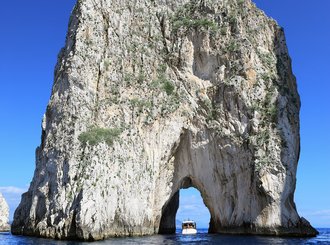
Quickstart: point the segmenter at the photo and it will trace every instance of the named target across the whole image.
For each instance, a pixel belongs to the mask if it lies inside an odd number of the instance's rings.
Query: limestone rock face
[[[0,192],[0,232],[8,231],[10,230],[9,221],[9,209],[8,205],[6,201]]]
[[[83,0],[79,0],[74,9],[70,21],[66,44],[59,54],[51,98],[42,123],[42,141],[36,152],[36,169],[32,183],[16,211],[12,228],[14,234],[34,235],[62,239],[98,240],[113,236],[138,235],[174,232],[180,188],[195,187],[200,191],[211,216],[209,231],[242,234],[291,235],[312,236],[318,232],[304,219],[299,217],[294,202],[296,171],[300,148],[299,127],[300,101],[282,29],[249,0]]]

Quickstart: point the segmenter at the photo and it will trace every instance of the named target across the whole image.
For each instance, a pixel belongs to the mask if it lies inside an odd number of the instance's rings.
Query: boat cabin
[[[186,221],[182,222],[182,229],[196,229],[196,222],[192,221]]]

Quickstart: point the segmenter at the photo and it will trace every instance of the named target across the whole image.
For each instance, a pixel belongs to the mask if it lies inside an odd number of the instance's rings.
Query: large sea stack
[[[6,232],[10,230],[9,219],[9,207],[6,201],[0,192],[0,232]]]
[[[195,187],[200,191],[204,202],[211,214],[209,232],[245,234],[313,236],[318,232],[303,218],[299,217],[294,202],[297,164],[300,150],[299,123],[300,100],[282,28],[248,0],[78,0],[71,17],[65,46],[59,53],[51,97],[42,124],[42,141],[36,152],[36,168],[32,183],[16,211],[12,228],[12,233],[62,239],[98,240],[113,236],[144,235],[159,233],[173,233],[175,229],[175,216],[178,206],[180,188]]]

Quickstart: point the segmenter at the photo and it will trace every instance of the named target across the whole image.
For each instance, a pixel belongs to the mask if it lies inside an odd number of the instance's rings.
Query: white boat
[[[188,221],[183,221],[182,224],[182,234],[196,234],[197,232],[196,226],[196,222],[191,220],[186,220]]]

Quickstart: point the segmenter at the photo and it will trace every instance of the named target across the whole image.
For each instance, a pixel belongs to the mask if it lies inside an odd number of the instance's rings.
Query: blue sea
[[[90,243],[86,242],[61,241],[19,236],[14,236],[9,233],[0,233],[0,245],[30,245],[34,244],[49,245],[85,245],[89,244],[94,245],[119,244],[119,245],[148,244],[167,244],[171,245],[178,244],[231,244],[243,245],[268,244],[330,244],[330,228],[321,228],[317,230],[321,233],[317,237],[311,238],[284,238],[274,237],[252,236],[239,236],[216,234],[208,234],[206,229],[200,229],[196,235],[181,235],[179,229],[175,235],[157,235],[141,237],[114,238],[103,241],[94,242]]]

